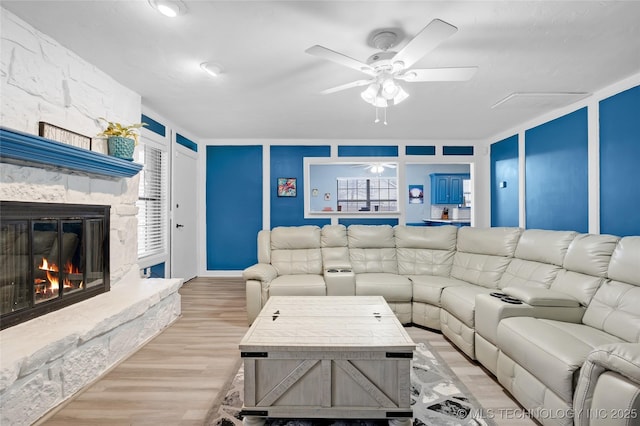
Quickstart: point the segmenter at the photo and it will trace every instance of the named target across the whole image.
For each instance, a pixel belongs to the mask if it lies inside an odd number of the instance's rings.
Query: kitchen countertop
[[[428,222],[447,223],[470,223],[470,219],[456,219],[458,220],[450,219],[437,219],[433,218],[435,219],[423,219],[424,222]]]

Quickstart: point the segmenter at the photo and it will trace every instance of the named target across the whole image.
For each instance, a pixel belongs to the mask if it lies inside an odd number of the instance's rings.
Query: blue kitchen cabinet
[[[431,184],[431,204],[461,204],[464,202],[463,195],[463,181],[470,178],[470,174],[450,174],[435,173],[430,174]]]

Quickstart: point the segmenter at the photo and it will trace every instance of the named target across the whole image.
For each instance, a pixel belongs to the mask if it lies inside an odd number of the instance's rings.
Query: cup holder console
[[[516,298],[510,296],[504,293],[496,292],[491,292],[490,295],[497,298],[506,303],[513,304],[521,304],[524,303],[520,300]]]
[[[350,269],[337,269],[333,268],[331,269],[327,269],[326,272],[329,273],[350,273],[353,271]]]

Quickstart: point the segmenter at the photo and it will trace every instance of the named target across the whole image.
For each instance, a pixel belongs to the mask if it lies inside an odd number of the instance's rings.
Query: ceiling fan
[[[321,94],[329,94],[356,87],[369,86],[361,94],[362,99],[378,108],[383,108],[400,103],[410,95],[400,85],[399,80],[407,83],[420,82],[449,81],[466,81],[472,78],[478,67],[469,67],[414,69],[410,68],[424,56],[457,31],[456,27],[439,19],[434,19],[425,27],[405,46],[398,52],[388,50],[399,42],[398,32],[390,29],[379,30],[372,35],[371,40],[373,45],[381,51],[370,56],[365,63],[317,44],[309,48],[305,52],[318,57],[329,60],[364,73],[370,77],[324,90]]]
[[[397,165],[393,163],[384,163],[377,162],[373,163],[367,163],[357,164],[353,167],[361,167],[365,170],[370,172],[379,174],[385,171],[385,168],[396,169]]]

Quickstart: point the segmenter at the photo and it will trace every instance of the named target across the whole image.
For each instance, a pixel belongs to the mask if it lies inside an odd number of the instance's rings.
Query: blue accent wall
[[[640,235],[640,85],[599,102],[600,104],[600,232],[622,236],[633,235]]]
[[[163,261],[162,263],[154,265],[150,267],[150,278],[165,278],[165,264]]]
[[[198,150],[198,145],[194,142],[185,137],[178,133],[176,135],[176,142],[181,145],[195,152],[199,151]]]
[[[166,127],[157,121],[143,114],[141,116],[141,122],[147,124],[146,129],[150,130],[159,135],[164,137],[166,134]]]
[[[262,146],[206,146],[206,254],[208,270],[241,270],[257,262],[257,234],[262,229],[263,185]]]
[[[490,159],[491,175],[491,226],[496,227],[515,227],[519,226],[519,162],[518,136],[514,135],[491,145]]]
[[[338,156],[341,157],[398,157],[398,146],[360,146],[342,145],[338,147]]]
[[[436,146],[406,146],[405,149],[405,154],[408,155],[423,155],[434,156],[436,152],[435,147]]]
[[[272,228],[278,226],[289,226],[312,225],[322,226],[330,223],[330,219],[304,219],[304,177],[303,169],[304,157],[330,157],[330,146],[288,146],[272,146],[270,152],[270,198],[271,202],[270,223]],[[297,197],[277,197],[277,181],[278,177],[292,177],[297,179]]]
[[[587,109],[586,107],[526,131],[525,136],[525,148],[526,174],[525,179],[526,227],[553,230],[573,230],[584,233],[588,232],[588,124]]]
[[[450,155],[461,155],[470,156],[474,155],[474,147],[472,146],[443,146],[443,155],[447,156]]]
[[[389,225],[394,226],[398,224],[398,219],[390,218],[374,218],[370,219],[364,218],[340,218],[338,223],[347,226],[355,224],[360,225]]]

